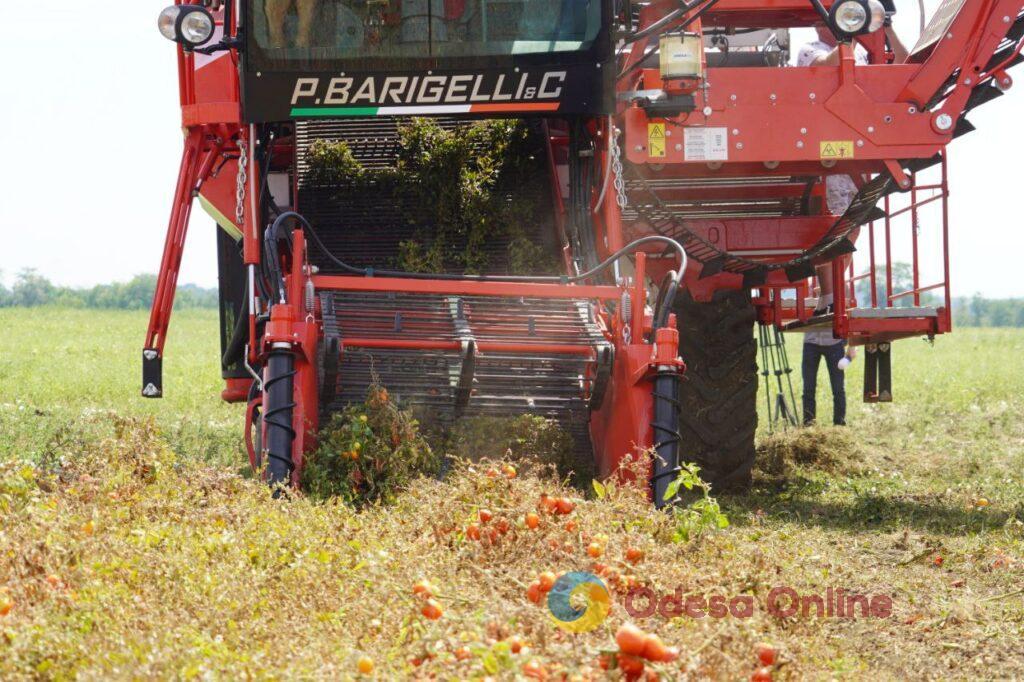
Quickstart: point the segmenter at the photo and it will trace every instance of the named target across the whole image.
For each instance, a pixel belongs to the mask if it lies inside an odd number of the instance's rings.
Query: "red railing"
[[[882,205],[884,217],[866,224],[856,241],[857,251],[852,257],[838,259],[833,264],[834,291],[847,294],[836,297],[832,322],[836,335],[867,343],[917,336],[934,336],[951,330],[951,308],[949,246],[948,178],[947,155],[943,152],[938,163],[927,169],[907,175],[910,183],[905,191],[887,196]],[[760,287],[753,301],[759,306],[761,322],[797,329],[814,322],[813,300],[808,298],[817,286],[816,278],[792,284]],[[869,291],[858,296],[857,288],[865,283]],[[928,276],[938,281],[922,282]],[[907,272],[898,272],[903,265]]]
[[[948,175],[947,152],[943,151],[939,164],[923,172],[929,175],[939,174],[937,180],[922,182],[916,172],[910,174],[911,186],[905,193],[886,196],[883,206],[885,216],[881,221],[881,236],[876,222],[868,223],[866,233],[858,240],[859,254],[866,254],[866,267],[858,275],[856,267],[865,265],[856,255],[842,272],[843,286],[835,289],[847,292],[846,300],[841,305],[849,315],[847,331],[851,334],[881,333],[886,331],[886,317],[908,318],[904,300],[912,298],[912,307],[920,309],[921,326],[920,333],[930,335],[949,331],[951,327],[951,304],[949,250]],[[910,285],[897,290],[896,266],[904,262],[910,267]],[[893,242],[905,234],[909,231],[909,258],[905,261],[897,255]],[[870,290],[867,301],[858,301],[857,288],[861,282],[867,282]],[[927,271],[940,271],[939,281],[923,284],[922,279]],[[928,216],[921,210],[932,204],[940,204],[938,216]],[[878,310],[878,314],[868,317],[863,316],[864,309]],[[905,322],[901,322],[902,335],[907,335]],[[884,287],[877,281],[884,271]],[[933,239],[937,222],[938,239]],[[928,295],[940,291],[939,297]],[[906,197],[905,205],[900,197]]]

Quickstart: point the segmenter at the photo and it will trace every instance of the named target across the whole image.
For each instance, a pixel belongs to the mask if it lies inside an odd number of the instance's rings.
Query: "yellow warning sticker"
[[[650,157],[666,157],[666,134],[664,122],[648,123],[648,145]]]
[[[822,141],[820,144],[820,158],[825,159],[850,159],[854,158],[854,145],[853,141]]]

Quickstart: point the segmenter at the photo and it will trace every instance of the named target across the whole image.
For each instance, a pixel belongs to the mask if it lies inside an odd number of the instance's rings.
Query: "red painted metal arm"
[[[192,191],[196,183],[200,153],[200,133],[194,132],[186,136],[177,183],[152,305],[149,326],[147,332],[145,347],[162,353],[170,317],[192,202]]]
[[[160,365],[176,291],[177,282],[194,194],[204,178],[208,175],[221,149],[220,141],[210,145],[204,150],[204,133],[200,130],[189,131],[185,139],[178,179],[166,236],[163,254],[150,313],[150,319],[144,349],[144,394],[148,397],[158,397],[162,394]]]

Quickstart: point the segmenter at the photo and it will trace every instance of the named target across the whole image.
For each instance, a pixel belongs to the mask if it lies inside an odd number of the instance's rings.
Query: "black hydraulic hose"
[[[541,283],[576,283],[591,279],[607,270],[612,264],[629,254],[636,252],[641,246],[657,243],[663,244],[680,255],[680,267],[674,272],[680,281],[688,262],[688,255],[680,243],[672,238],[661,235],[652,235],[637,239],[618,250],[596,266],[585,272],[574,276],[508,276],[451,274],[445,273],[414,273],[352,266],[339,259],[327,249],[307,219],[300,214],[293,211],[285,211],[275,221],[275,226],[287,220],[295,220],[301,225],[315,246],[336,266],[347,273],[364,276],[395,277],[413,279],[425,279],[465,281]]]
[[[277,248],[276,241],[273,234],[277,225],[276,223],[271,227],[267,228],[264,234],[264,256],[263,260],[266,265],[267,273],[272,290],[270,293],[272,294],[271,303],[284,302],[283,293],[285,287],[279,259],[280,254]]]
[[[581,252],[579,256],[585,270],[592,268],[597,264],[597,253],[591,213],[592,179],[594,156],[594,145],[585,125],[578,119],[573,122],[570,134],[570,204],[575,235]],[[586,150],[592,151],[589,156],[581,155]]]
[[[279,214],[279,212],[269,189],[269,179],[270,169],[273,158],[273,154],[274,146],[276,141],[274,132],[270,130],[262,162],[261,167],[260,194],[262,207],[275,217]]]
[[[281,269],[280,256],[278,245],[282,238],[291,248],[291,234],[287,231],[282,232],[285,222],[280,215],[265,232],[264,242],[265,260],[270,271],[271,283],[274,288],[275,299],[285,303],[285,292],[284,275]]]
[[[249,296],[247,291],[243,298],[236,320],[231,338],[226,346],[222,359],[222,368],[226,369],[240,360],[244,351],[245,343],[248,337],[249,305]]]
[[[260,298],[261,298],[261,302],[268,301],[272,301],[273,299],[267,287],[267,275],[265,265],[262,258],[258,266],[258,276],[254,277]]]
[[[280,238],[279,233],[284,224],[275,218],[274,223],[265,231],[264,240],[265,257],[263,260],[269,270],[267,274],[273,289],[273,300],[284,302],[284,278],[280,266],[279,251],[277,245]],[[269,191],[269,174],[275,140],[274,132],[270,131],[268,135],[268,141],[264,148],[261,170],[260,187],[260,205],[261,217],[267,213],[278,216],[278,212]],[[285,236],[290,244],[290,234],[286,232]]]
[[[308,220],[300,214],[294,211],[286,211],[277,216],[271,229],[276,228],[279,224],[283,224],[287,220],[294,220],[300,224],[320,251],[340,269],[351,274],[366,275],[377,274],[371,268],[368,273],[368,269],[354,267],[345,263],[332,254],[324,245]]]
[[[678,290],[680,284],[680,280],[677,272],[668,272],[659,288],[659,292],[654,309],[653,328],[655,331],[667,325],[669,316],[673,306]]]

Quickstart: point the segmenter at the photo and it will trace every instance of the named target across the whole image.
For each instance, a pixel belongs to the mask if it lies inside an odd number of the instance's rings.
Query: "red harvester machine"
[[[185,146],[143,358],[143,396],[160,397],[163,352],[190,208],[196,196],[218,224],[225,400],[248,403],[246,437],[253,466],[264,464],[271,482],[296,482],[325,415],[364,395],[372,372],[400,401],[450,420],[471,415],[534,413],[557,421],[577,437],[581,457],[594,458],[599,476],[611,473],[626,453],[651,450],[650,491],[658,504],[681,459],[697,462],[717,489],[746,484],[753,461],[757,384],[755,323],[790,329],[832,328],[836,335],[867,347],[865,398],[891,400],[888,344],[899,338],[945,334],[951,329],[946,222],[946,147],[972,128],[965,115],[1011,87],[1007,69],[1020,62],[1024,21],[1021,0],[945,0],[908,56],[898,61],[882,27],[896,7],[874,0],[209,0],[203,4],[176,4],[159,15],[163,35],[176,41]],[[561,277],[515,277],[500,266],[507,243],[488,244],[497,264],[486,275],[396,273],[393,258],[407,230],[393,205],[311,179],[306,154],[316,140],[343,141],[366,167],[394,164],[399,126],[411,117],[435,117],[448,128],[481,118],[527,118],[536,148],[536,172],[550,179],[537,201],[551,216],[524,229],[563,256]],[[788,67],[791,28],[828,28],[839,44],[828,64]],[[913,288],[894,291],[892,261],[899,217],[912,218]],[[830,214],[824,188],[829,175],[849,175],[859,191],[843,215]],[[828,265],[837,297],[829,313],[816,315],[808,302],[817,268]],[[918,266],[927,239],[937,249],[939,284],[921,282],[928,269]],[[855,275],[850,264],[855,242],[869,259],[866,274]],[[921,214],[941,208],[938,228],[918,230]],[[870,280],[870,300],[856,301],[856,282]]]

